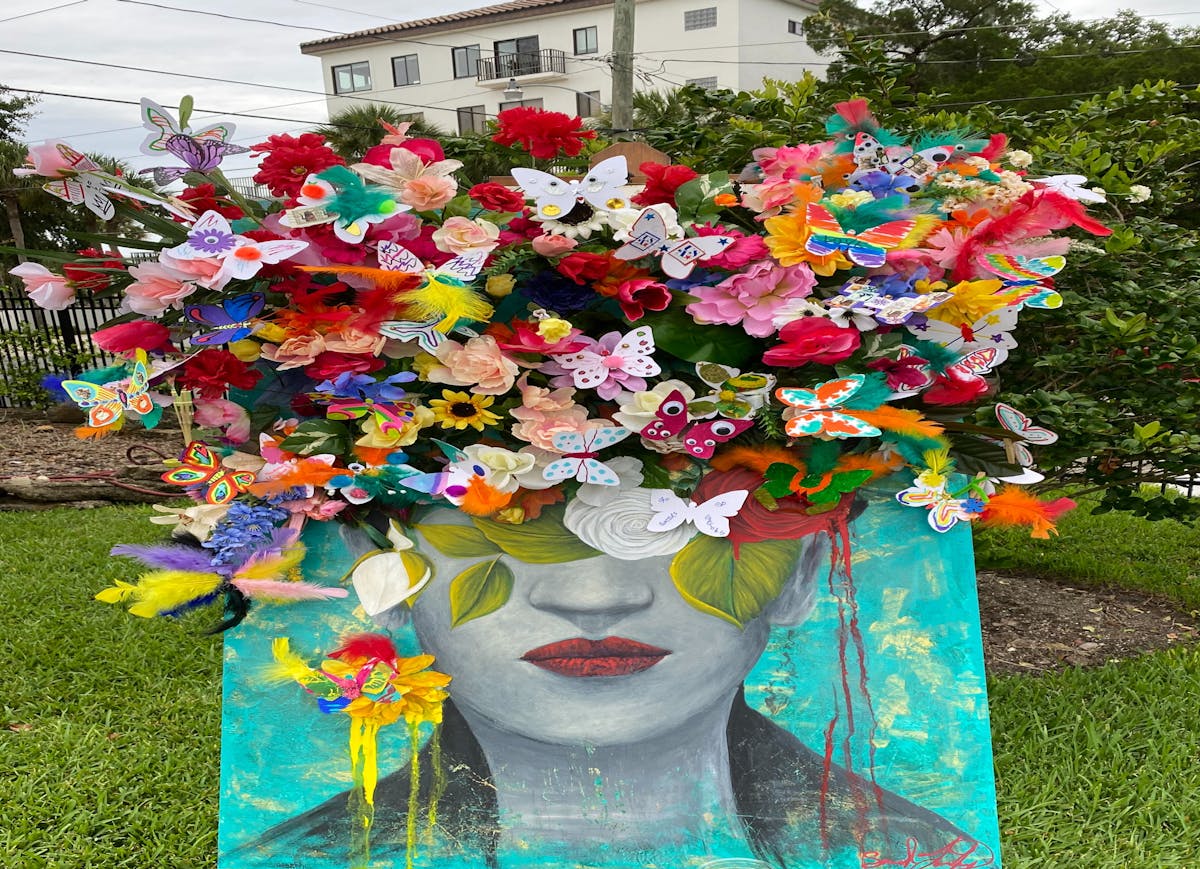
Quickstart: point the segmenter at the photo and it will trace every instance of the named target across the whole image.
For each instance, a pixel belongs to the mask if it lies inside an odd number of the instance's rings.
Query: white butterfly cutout
[[[639,215],[630,232],[630,241],[616,251],[614,255],[621,260],[635,260],[645,256],[656,254],[661,255],[661,267],[666,274],[673,278],[680,279],[686,278],[692,271],[696,262],[718,254],[736,239],[728,236],[702,236],[678,240],[670,239],[664,218],[652,208],[646,208]]]
[[[622,189],[629,181],[625,156],[616,156],[604,160],[592,167],[583,179],[569,180],[539,170],[517,167],[512,169],[512,175],[526,196],[535,199],[537,217],[555,220],[565,215],[579,203],[585,203],[596,210],[609,211],[628,207]]]
[[[1074,174],[1066,174],[1032,179],[1028,179],[1032,182],[1059,193],[1067,197],[1081,202],[1097,204],[1106,202],[1106,195],[1102,192],[1098,193],[1085,186],[1089,182],[1086,176]]]
[[[559,433],[554,435],[552,441],[554,449],[564,454],[562,458],[552,461],[543,471],[544,479],[555,482],[573,478],[584,483],[611,486],[618,485],[620,481],[613,469],[596,458],[598,450],[617,443],[633,433],[624,427],[604,427],[580,432]]]
[[[681,499],[670,490],[655,489],[651,491],[651,506],[656,514],[648,521],[647,530],[661,532],[671,530],[685,523],[694,524],[699,532],[711,537],[727,537],[730,531],[729,520],[739,512],[749,496],[749,490],[736,490],[717,496],[699,504]]]
[[[824,301],[824,306],[832,310],[841,309],[851,309],[865,312],[878,321],[890,325],[899,325],[905,322],[915,314],[923,313],[953,298],[953,294],[946,292],[936,292],[910,297],[894,297],[879,293],[872,285],[848,285],[840,295]]]
[[[662,371],[652,357],[655,347],[652,330],[647,326],[641,326],[626,334],[612,351],[606,355],[588,349],[555,357],[555,361],[572,375],[575,388],[596,388],[607,380],[611,371],[618,370],[637,377],[654,376]]]
[[[943,321],[930,319],[921,324],[906,324],[907,329],[921,339],[936,342],[950,349],[966,354],[985,348],[994,348],[998,353],[991,367],[1001,364],[1008,358],[1009,350],[1018,346],[1011,333],[1017,325],[1018,312],[1016,308],[1010,307],[995,311],[983,317],[968,328],[952,325]]]
[[[1051,430],[1034,424],[1031,418],[1010,405],[998,402],[995,408],[995,414],[1002,427],[1011,432],[1021,436],[1020,440],[1004,440],[1016,464],[1022,467],[1022,474],[997,478],[1003,482],[1022,484],[1030,484],[1042,481],[1044,476],[1033,469],[1035,462],[1027,444],[1042,446],[1052,444],[1058,441],[1058,435]]]
[[[248,279],[257,274],[264,265],[278,263],[306,249],[309,242],[298,240],[275,240],[260,242],[234,233],[227,219],[215,211],[207,211],[191,227],[186,241],[168,250],[176,259],[191,260],[215,258],[221,261],[221,267],[216,276],[234,279]]]
[[[410,251],[396,242],[387,240],[379,243],[377,253],[380,265],[385,269],[421,276],[427,282],[445,280],[468,285],[478,276],[486,261],[487,253],[474,253],[457,256],[440,266],[430,269]],[[386,337],[405,342],[415,340],[422,349],[431,353],[446,340],[446,335],[436,327],[442,318],[435,318],[425,321],[388,321],[380,324],[380,333]],[[473,337],[476,333],[463,327],[455,330]]]

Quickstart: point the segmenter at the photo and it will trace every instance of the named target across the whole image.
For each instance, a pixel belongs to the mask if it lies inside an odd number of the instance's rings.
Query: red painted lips
[[[538,667],[557,674],[575,677],[595,677],[627,675],[648,669],[670,654],[668,650],[620,637],[607,637],[600,640],[591,640],[584,638],[573,638],[549,644],[530,650],[523,655],[521,659]]]

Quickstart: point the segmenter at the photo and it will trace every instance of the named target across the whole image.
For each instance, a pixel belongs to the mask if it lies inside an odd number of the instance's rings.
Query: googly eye
[[[662,414],[669,416],[678,416],[686,412],[686,404],[682,402],[673,400],[664,401],[659,409]]]
[[[941,163],[946,161],[949,159],[949,155],[943,152],[935,152],[931,158],[933,162],[937,163]]]
[[[713,423],[710,429],[711,433],[717,437],[733,437],[737,432],[737,428],[732,422],[724,421],[718,421]],[[711,440],[709,443],[713,443]]]

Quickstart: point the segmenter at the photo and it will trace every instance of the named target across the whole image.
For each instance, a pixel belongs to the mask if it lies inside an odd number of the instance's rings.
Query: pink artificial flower
[[[474,253],[489,253],[498,245],[499,229],[495,224],[475,221],[462,216],[455,216],[447,219],[431,236],[438,249],[458,255]]]
[[[363,374],[379,370],[387,364],[384,360],[371,356],[354,353],[345,353],[326,350],[305,367],[305,374],[316,381],[331,380],[345,373]]]
[[[222,270],[224,263],[215,257],[188,259],[179,258],[164,250],[159,255],[159,264],[182,280],[188,280],[199,286],[215,290],[222,290],[233,277]]]
[[[64,310],[76,301],[74,286],[64,277],[53,273],[40,264],[32,263],[24,263],[10,269],[10,273],[19,277],[23,282],[30,299],[41,308],[48,310]]]
[[[740,230],[719,225],[704,224],[694,226],[697,236],[725,236],[735,238],[734,242],[723,249],[719,254],[706,258],[702,263],[703,268],[713,268],[737,271],[744,269],[749,263],[769,258],[769,250],[760,235],[747,235]]]
[[[377,333],[364,331],[351,326],[345,326],[335,333],[331,333],[325,336],[325,346],[327,351],[345,354],[358,354],[372,356],[378,355],[387,339]]]
[[[511,430],[514,437],[527,442],[536,447],[546,450],[554,450],[553,439],[558,434],[582,431],[588,418],[587,408],[574,404],[572,398],[574,391],[573,387],[564,387],[553,391],[525,384],[521,386],[522,405],[511,410],[510,415],[518,421]]]
[[[92,340],[95,345],[105,352],[132,356],[135,350],[143,349],[149,352],[160,350],[174,350],[170,340],[170,330],[165,326],[154,321],[140,320],[105,327],[92,333]]]
[[[543,234],[532,239],[531,244],[534,251],[545,257],[551,257],[566,253],[576,247],[579,243],[574,239],[557,235]]]
[[[417,211],[431,211],[442,207],[452,200],[457,192],[457,182],[451,177],[432,175],[423,175],[410,181],[405,186],[400,199]]]
[[[500,395],[511,389],[519,372],[518,364],[504,355],[495,338],[488,334],[470,339],[464,344],[451,340],[443,342],[433,351],[440,365],[433,366],[426,373],[426,378],[432,382],[471,387],[474,392],[486,395]]]
[[[785,302],[810,296],[817,282],[810,267],[804,263],[792,266],[782,266],[769,259],[752,264],[746,271],[731,276],[715,286],[694,286],[688,292],[700,301],[687,305],[686,309],[698,322],[740,325],[750,336],[765,337],[775,334],[774,314]]]
[[[805,144],[772,148],[761,148],[753,151],[752,155],[767,179],[795,181],[804,181],[820,174],[817,164],[830,152],[832,143],[825,142],[817,145]]]
[[[155,317],[162,314],[171,307],[182,307],[180,302],[198,289],[195,284],[181,279],[178,272],[159,263],[147,262],[130,268],[128,273],[136,279],[125,290],[124,306],[130,310],[145,316]]]
[[[763,355],[763,362],[768,365],[780,367],[796,367],[809,363],[833,365],[851,356],[861,345],[860,332],[854,328],[841,328],[826,317],[810,316],[789,322],[780,330],[779,337],[784,343],[769,350]]]
[[[323,337],[315,333],[288,338],[279,345],[264,344],[261,349],[263,357],[279,365],[279,370],[284,370],[303,367],[312,363],[326,349]]]
[[[211,399],[197,403],[194,414],[195,422],[202,427],[217,428],[223,431],[222,439],[232,445],[242,444],[249,440],[251,431],[251,420],[246,410],[240,405],[226,399]]]
[[[73,170],[73,164],[58,150],[58,145],[64,145],[71,148],[64,140],[48,140],[40,145],[30,146],[26,158],[26,166],[14,169],[12,174],[19,176],[37,175],[50,178],[57,178],[64,177],[64,172]]]

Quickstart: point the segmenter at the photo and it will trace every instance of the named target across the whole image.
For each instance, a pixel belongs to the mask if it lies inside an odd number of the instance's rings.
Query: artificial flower
[[[575,251],[568,254],[558,261],[555,268],[558,273],[580,285],[587,284],[600,280],[607,275],[609,262],[608,257],[598,254],[580,251]]]
[[[581,117],[572,118],[566,114],[521,106],[501,111],[496,118],[497,130],[491,139],[501,145],[518,145],[536,159],[551,159],[561,154],[572,157],[582,152],[585,140],[596,138],[596,131],[583,129]]]
[[[439,364],[428,367],[424,373],[424,379],[434,382],[460,386],[471,386],[473,392],[484,395],[502,395],[511,389],[519,372],[517,364],[506,356],[493,336],[485,335],[469,339],[463,344],[450,340],[441,343],[433,352]]]
[[[861,342],[859,330],[841,328],[823,317],[805,317],[786,324],[779,332],[779,337],[783,343],[765,352],[762,358],[764,363],[771,366],[792,367],[813,363],[832,365],[847,359],[859,348]]]
[[[531,242],[532,249],[543,256],[552,257],[568,252],[578,246],[578,240],[567,236],[546,234],[534,237]]]
[[[478,431],[483,431],[485,427],[497,425],[501,420],[500,416],[488,409],[495,401],[494,396],[479,395],[449,390],[442,390],[442,398],[430,400],[428,404],[436,419],[444,429],[453,429],[460,430],[470,427]]]
[[[763,260],[711,287],[698,286],[691,289],[691,295],[699,300],[688,305],[687,310],[698,322],[741,325],[747,334],[757,337],[766,337],[775,333],[773,319],[781,306],[789,300],[807,298],[812,292],[817,282],[810,267],[804,263],[791,266],[780,266],[770,260]]]
[[[222,398],[229,388],[250,389],[262,378],[262,372],[251,367],[223,348],[204,348],[185,362],[178,378],[179,384],[192,390],[202,398],[213,400]]]
[[[116,354],[125,354],[140,349],[150,352],[172,349],[170,330],[160,323],[146,320],[137,320],[129,322],[111,325],[92,333],[92,340],[95,345],[105,352]]]
[[[638,168],[646,178],[645,188],[630,199],[634,205],[647,206],[663,203],[675,206],[675,194],[679,187],[700,176],[697,172],[689,167],[681,165],[667,165],[651,162],[643,162]]]
[[[666,310],[672,300],[671,291],[660,282],[642,278],[623,282],[617,289],[616,297],[623,313],[629,321],[635,322],[641,319],[649,312],[658,312]]]
[[[468,190],[468,196],[486,210],[501,213],[522,211],[525,205],[525,199],[521,194],[502,185],[490,182],[486,182],[475,185]]]
[[[297,137],[287,134],[270,135],[266,141],[251,146],[251,153],[255,155],[266,155],[259,165],[259,171],[252,177],[255,182],[267,186],[273,196],[285,198],[295,198],[308,177],[333,166],[344,165],[345,161],[326,145],[324,137],[316,133],[306,132]]]
[[[76,301],[75,287],[64,277],[56,275],[40,264],[26,262],[9,269],[9,273],[21,279],[31,300],[40,307],[47,310],[64,310]]]
[[[433,234],[432,238],[436,246],[441,250],[458,255],[481,253],[488,254],[498,245],[499,229],[495,224],[485,221],[477,221],[459,216],[454,216],[447,219]]]
[[[129,273],[135,280],[125,288],[124,305],[127,309],[146,316],[159,316],[172,307],[181,307],[181,302],[197,290],[196,284],[180,279],[176,271],[159,263],[147,262],[130,268]]]

